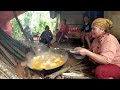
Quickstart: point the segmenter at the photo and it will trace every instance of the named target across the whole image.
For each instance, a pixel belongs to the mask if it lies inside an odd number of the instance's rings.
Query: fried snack
[[[51,55],[45,55],[47,54],[43,55],[42,55],[34,57],[33,58],[31,61],[30,67],[33,69],[40,70],[44,69],[47,70],[56,68],[64,64],[65,62],[65,58],[61,55],[53,54],[54,55],[49,54]]]

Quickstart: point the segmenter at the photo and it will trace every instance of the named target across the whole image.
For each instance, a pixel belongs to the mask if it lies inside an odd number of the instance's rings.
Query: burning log
[[[50,79],[48,78],[53,79],[54,79],[61,74],[71,69],[75,66],[81,63],[82,61],[79,62],[71,66],[69,66],[58,71],[47,76],[45,76],[46,79]]]
[[[69,70],[71,68],[69,67],[62,69],[56,72],[45,77],[47,80],[47,78],[50,79],[48,78],[52,79],[56,79],[54,78],[61,74]]]
[[[64,76],[64,79],[67,79],[68,78],[68,79],[90,79],[91,77],[86,76],[87,74],[83,73],[84,70],[89,69],[92,67],[88,66],[88,63],[86,63],[86,64],[82,63],[82,61],[79,62],[71,66],[65,67],[62,69],[56,72],[49,75],[45,76],[45,79],[54,79],[61,76],[61,75]],[[62,75],[62,74],[64,74],[65,72],[71,72],[71,73],[69,73],[70,75],[67,76],[67,75]],[[74,75],[74,76],[70,76],[71,75],[71,73],[75,73],[78,74],[78,76],[77,75]],[[84,74],[85,76],[81,76],[81,73]],[[79,72],[79,73],[78,73]],[[67,73],[68,74],[68,73]]]

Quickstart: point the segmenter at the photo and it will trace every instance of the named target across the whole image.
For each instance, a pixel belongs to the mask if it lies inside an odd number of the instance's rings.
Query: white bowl
[[[85,58],[86,57],[78,54],[74,54],[73,57],[77,59],[81,60]]]

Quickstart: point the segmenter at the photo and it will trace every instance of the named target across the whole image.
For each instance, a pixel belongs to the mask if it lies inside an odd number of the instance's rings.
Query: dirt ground
[[[29,69],[21,65],[18,65],[17,70],[19,79],[20,78],[25,78],[30,79],[28,78],[32,79],[30,78],[36,79],[34,78],[38,79],[42,79],[40,78],[45,76],[42,74],[38,74],[33,71],[32,71]],[[67,41],[59,43],[53,43],[50,45],[51,46],[47,48],[50,49],[50,47],[58,48],[71,49],[82,45],[81,44],[78,40],[70,41],[72,40],[68,41]],[[80,60],[75,59],[71,53],[67,52],[69,57],[67,61],[64,66],[65,67],[67,67],[75,64],[79,62]],[[33,40],[35,41],[31,44],[36,48],[37,51],[41,46],[44,46],[45,48],[43,48],[41,49],[47,51],[46,48],[45,45],[41,44],[43,45],[41,45],[38,40],[37,38],[36,40]],[[91,77],[93,75],[90,70],[85,70],[85,73],[89,74]],[[27,43],[23,41],[23,43],[29,44]],[[85,62],[87,61],[83,62],[83,63],[87,63]]]

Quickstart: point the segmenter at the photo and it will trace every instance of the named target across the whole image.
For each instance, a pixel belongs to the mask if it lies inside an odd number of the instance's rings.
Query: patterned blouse
[[[98,38],[94,39],[94,40],[91,46],[91,50],[95,53],[99,54],[107,58],[106,61],[111,64],[114,64],[120,66],[120,45],[117,39],[115,39],[117,38],[112,35],[108,33],[104,34],[99,40]]]

